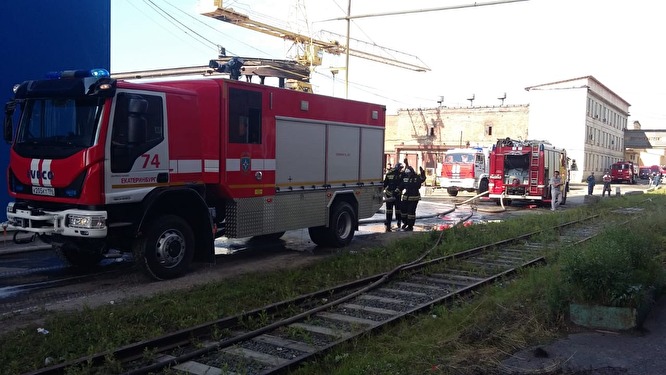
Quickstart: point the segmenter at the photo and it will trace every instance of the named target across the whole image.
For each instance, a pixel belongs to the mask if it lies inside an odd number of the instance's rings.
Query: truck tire
[[[331,214],[329,227],[322,226],[309,228],[309,234],[312,242],[320,246],[338,247],[343,247],[349,244],[352,240],[354,236],[356,223],[356,216],[354,210],[350,204],[346,202],[340,202],[335,205]]]
[[[458,195],[458,190],[454,188],[447,188],[447,192],[449,195],[454,197]]]
[[[331,246],[336,247],[343,247],[349,244],[354,237],[356,224],[356,216],[354,210],[350,204],[345,202],[341,202],[336,205],[331,217],[330,223],[331,241]]]
[[[171,279],[185,274],[188,270],[194,255],[194,235],[192,230],[185,220],[175,215],[168,215],[157,218],[148,224],[143,236],[136,242],[135,254],[145,272],[150,276],[158,280]]]

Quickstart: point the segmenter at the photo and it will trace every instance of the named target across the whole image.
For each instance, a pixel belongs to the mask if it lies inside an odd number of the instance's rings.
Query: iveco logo
[[[53,178],[53,172],[51,171],[44,171],[32,170],[32,169],[28,171],[28,178],[33,179],[41,178],[43,180],[52,180]]]

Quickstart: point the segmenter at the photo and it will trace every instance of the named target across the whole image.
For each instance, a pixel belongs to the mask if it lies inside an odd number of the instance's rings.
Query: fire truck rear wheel
[[[335,247],[343,247],[349,244],[352,240],[355,234],[356,216],[351,205],[345,202],[341,202],[336,205],[335,209],[331,217],[331,227],[332,241],[331,245]]]
[[[171,279],[185,274],[188,270],[194,254],[194,235],[192,230],[185,220],[175,215],[167,215],[158,218],[148,224],[143,236],[137,241],[135,252],[139,252],[136,259],[140,259],[141,265],[148,275],[158,280]]]
[[[339,247],[343,247],[347,245],[352,241],[355,232],[356,218],[354,210],[350,204],[345,202],[339,202],[334,208],[331,214],[329,227],[322,226],[309,228],[310,239],[316,244],[322,246]]]
[[[458,195],[458,190],[454,188],[447,188],[447,192],[449,195],[454,197]]]

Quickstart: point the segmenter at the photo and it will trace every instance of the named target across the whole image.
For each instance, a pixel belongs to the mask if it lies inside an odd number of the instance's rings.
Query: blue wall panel
[[[3,56],[0,60],[0,104],[3,111],[1,115],[4,119],[4,105],[12,96],[12,88],[14,84],[30,79],[41,79],[49,71],[72,69],[104,68],[110,71],[110,0],[60,0],[56,1],[39,0],[35,1],[0,1],[0,31]],[[0,141],[0,220],[6,220],[5,208],[10,199],[7,190],[6,173],[9,155],[9,147],[4,141]]]

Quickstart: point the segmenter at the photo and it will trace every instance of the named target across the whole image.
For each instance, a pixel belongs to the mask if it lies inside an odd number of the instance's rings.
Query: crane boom
[[[286,40],[313,47],[309,49],[304,47],[305,52],[304,56],[297,56],[297,61],[304,64],[311,65],[321,65],[321,60],[317,55],[321,51],[336,55],[347,53],[348,50],[349,55],[402,68],[408,69],[420,72],[431,71],[425,64],[412,63],[403,61],[373,53],[350,48],[335,40],[328,41],[320,40],[294,32],[256,21],[251,20],[248,16],[237,12],[231,9],[222,8],[222,0],[215,0],[214,4],[217,8],[212,11],[201,14],[225,22],[231,23],[241,27],[277,37]],[[384,48],[376,45],[372,45],[377,48]]]

